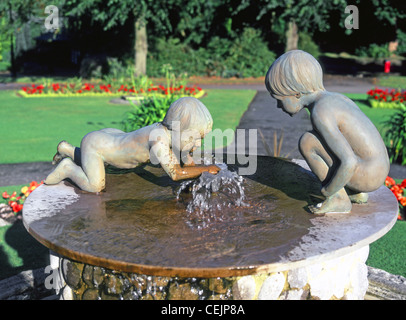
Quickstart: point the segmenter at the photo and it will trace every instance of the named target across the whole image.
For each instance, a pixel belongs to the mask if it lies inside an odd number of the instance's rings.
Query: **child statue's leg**
[[[99,192],[103,190],[105,186],[105,169],[103,160],[98,156],[91,157],[87,157],[86,165],[83,166],[83,168],[74,163],[72,159],[69,157],[64,158],[58,165],[55,170],[48,175],[44,182],[44,183],[49,185],[56,184],[67,178],[71,179],[81,190],[92,192]]]
[[[331,169],[334,165],[334,161],[323,146],[316,133],[312,132],[306,132],[301,138],[299,142],[299,148],[302,155],[305,159],[313,173],[317,176],[322,183],[326,180],[331,173]],[[314,214],[337,213],[346,213],[350,212],[352,207],[350,198],[348,196],[344,188],[343,188],[331,196],[326,198],[326,200],[314,206],[309,206],[309,208]]]
[[[44,181],[44,183],[49,185],[56,184],[67,178],[71,178],[73,180],[74,177],[79,176],[79,177],[85,175],[83,171],[80,167],[76,165],[70,157],[66,157],[61,160],[57,166],[47,177]]]

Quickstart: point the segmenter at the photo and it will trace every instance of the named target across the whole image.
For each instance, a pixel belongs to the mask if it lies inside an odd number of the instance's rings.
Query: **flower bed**
[[[140,99],[150,96],[164,97],[170,95],[176,95],[180,97],[185,96],[193,96],[200,99],[206,92],[201,88],[196,86],[186,86],[182,85],[171,87],[167,87],[160,85],[155,85],[151,84],[148,88],[137,88],[131,85],[94,84],[88,83],[81,84],[69,83],[53,83],[48,85],[38,84],[40,85],[34,84],[22,87],[18,92],[21,97],[64,97],[87,96],[120,96],[125,95],[137,97]]]
[[[406,212],[405,213],[406,201],[406,194],[405,190],[406,186],[406,179],[405,179],[399,184],[397,184],[393,178],[389,177],[387,177],[385,181],[385,185],[391,190],[397,199],[399,204],[399,211],[398,220],[405,220],[405,216]]]
[[[33,190],[34,190],[44,182],[37,183],[39,182],[33,181],[28,185],[23,187],[22,187],[19,194],[17,196],[17,191],[14,191],[10,196],[6,191],[2,193],[2,197],[7,201],[7,203],[11,210],[9,210],[15,213],[13,214],[17,214],[22,211],[25,200]]]
[[[389,91],[388,89],[384,90],[382,89],[376,88],[368,91],[367,93],[368,97],[368,101],[372,108],[400,108],[402,103],[406,102],[406,91],[401,92],[393,89]]]

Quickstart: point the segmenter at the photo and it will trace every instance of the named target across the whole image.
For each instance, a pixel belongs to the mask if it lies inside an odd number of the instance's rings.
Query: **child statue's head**
[[[299,103],[302,96],[319,91],[325,91],[322,80],[323,76],[322,69],[317,60],[310,54],[300,50],[293,50],[287,52],[279,57],[271,66],[268,71],[265,80],[265,84],[267,89],[274,98],[278,100],[279,106],[283,108],[288,114],[293,114],[299,111],[304,106]]]
[[[208,133],[212,130],[213,120],[210,113],[204,104],[198,99],[191,97],[183,97],[172,103],[162,123],[167,128],[172,131],[176,131],[180,133],[180,149],[184,150],[188,148],[199,147],[202,139]]]

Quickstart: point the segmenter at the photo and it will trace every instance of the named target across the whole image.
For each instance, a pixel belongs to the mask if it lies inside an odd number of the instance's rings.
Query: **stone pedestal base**
[[[124,273],[69,260],[51,253],[51,260],[60,271],[61,280],[61,299],[97,300],[102,299],[108,299],[143,300],[147,299],[190,300],[232,300],[329,300],[333,299],[354,300],[363,300],[368,287],[367,269],[366,262],[369,251],[369,246],[364,247],[341,257],[305,266],[300,268],[278,272],[237,277],[217,278],[189,278],[149,276],[132,273]]]

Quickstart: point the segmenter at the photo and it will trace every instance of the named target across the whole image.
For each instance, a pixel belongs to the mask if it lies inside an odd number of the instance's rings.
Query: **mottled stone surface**
[[[368,287],[367,269],[365,262],[369,248],[367,246],[342,257],[283,272],[267,273],[240,277],[212,278],[157,277],[130,273],[123,273],[103,268],[91,266],[61,258],[61,264],[69,266],[63,271],[63,277],[68,285],[63,291],[62,298],[67,299],[94,300],[111,300],[115,299],[134,300],[242,300],[363,300]],[[96,269],[99,274],[99,279],[98,283],[89,281],[89,277]]]

